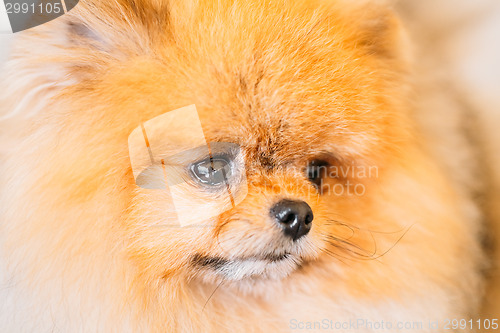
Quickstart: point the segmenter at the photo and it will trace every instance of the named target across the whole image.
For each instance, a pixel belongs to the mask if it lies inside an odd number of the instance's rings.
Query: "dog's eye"
[[[213,157],[215,158],[210,158],[194,163],[190,166],[190,170],[194,180],[198,182],[203,185],[212,187],[221,185],[227,181],[231,174],[230,162],[226,158],[222,157]]]
[[[318,186],[321,186],[321,182],[323,178],[327,175],[327,169],[329,165],[329,163],[323,160],[313,160],[308,164],[306,172],[307,174],[307,178],[313,183]]]

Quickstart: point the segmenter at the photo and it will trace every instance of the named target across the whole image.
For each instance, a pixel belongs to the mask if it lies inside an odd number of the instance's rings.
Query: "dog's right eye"
[[[318,187],[321,186],[321,183],[323,179],[327,174],[327,169],[329,165],[330,164],[326,161],[322,160],[315,159],[317,160],[313,160],[308,164],[306,172],[307,174],[307,178]]]
[[[226,183],[231,174],[230,161],[223,157],[213,157],[215,158],[210,158],[197,162],[193,163],[190,167],[190,171],[194,180],[203,185],[213,187],[219,186]]]

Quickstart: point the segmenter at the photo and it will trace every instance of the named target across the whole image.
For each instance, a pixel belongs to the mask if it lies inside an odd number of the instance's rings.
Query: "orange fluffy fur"
[[[427,153],[413,116],[410,92],[411,61],[403,33],[393,13],[383,5],[342,1],[191,1],[118,0],[114,1],[82,1],[72,12],[50,23],[20,34],[7,67],[1,98],[3,151],[0,178],[0,325],[9,331],[116,332],[287,332],[295,322],[360,319],[394,321],[420,321],[468,318],[475,313],[480,298],[482,253],[479,242],[479,226],[473,202],[457,189],[446,172]],[[191,103],[197,106],[207,141],[236,142],[246,154],[249,194],[241,204],[214,220],[211,228],[160,228],[169,221],[170,203],[165,193],[136,187],[128,157],[127,136],[142,122]],[[195,254],[232,257],[256,255],[273,247],[268,209],[281,198],[304,199],[314,211],[313,227],[299,249],[304,265],[271,278],[231,280],[193,268],[189,262]],[[367,188],[364,196],[319,195],[303,174],[279,167],[287,165],[300,171],[310,160],[327,152],[335,155],[340,166],[378,167],[377,178],[356,180]],[[332,235],[351,244],[330,242]]]

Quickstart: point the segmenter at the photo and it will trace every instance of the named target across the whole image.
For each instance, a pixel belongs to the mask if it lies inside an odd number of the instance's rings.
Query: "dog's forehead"
[[[237,143],[250,160],[257,162],[264,166],[269,167],[293,160],[306,154],[321,142],[322,128],[315,125],[314,116],[305,117],[301,115],[291,116],[292,111],[283,114],[270,110],[265,112],[241,114],[246,111],[237,110],[240,114],[230,112],[226,113],[222,112],[217,117],[201,114],[203,130],[207,141]]]

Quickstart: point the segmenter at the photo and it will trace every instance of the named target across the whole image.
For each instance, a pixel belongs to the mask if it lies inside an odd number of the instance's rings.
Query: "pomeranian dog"
[[[453,149],[435,155],[433,148],[445,144],[438,137],[463,137],[453,127],[438,127],[441,136],[431,135],[421,124],[446,121],[436,109],[419,114],[415,96],[417,72],[406,36],[394,12],[386,4],[337,0],[278,1],[262,0],[129,0],[95,1],[81,1],[70,13],[42,26],[19,33],[2,79],[1,101],[0,230],[0,326],[3,332],[283,332],[298,330],[351,332],[394,331],[436,332],[452,328],[449,321],[473,318],[481,301],[483,259],[480,214],[470,192],[460,179],[472,176],[473,161],[457,159]],[[161,177],[174,174],[177,169],[177,183]],[[180,109],[186,112],[165,120]],[[470,324],[461,331],[474,331]]]

